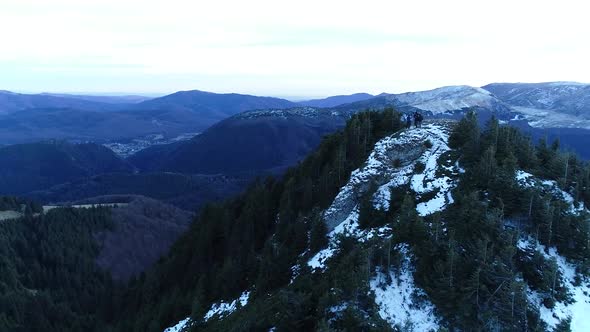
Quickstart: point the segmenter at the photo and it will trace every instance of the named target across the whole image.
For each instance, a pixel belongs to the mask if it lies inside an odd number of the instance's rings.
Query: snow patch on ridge
[[[561,189],[556,181],[539,179],[527,172],[521,170],[517,170],[515,176],[516,180],[519,185],[526,188],[538,187],[543,188],[544,191],[549,193],[556,199],[564,200],[569,206],[569,211],[571,214],[578,215],[584,212],[589,213],[583,202],[577,202],[577,205],[571,194]]]
[[[175,325],[171,327],[165,329],[164,332],[181,332],[188,324],[190,320],[190,319],[188,316],[186,319],[182,320]]]
[[[372,198],[375,209],[388,210],[391,198],[391,189],[405,185],[409,185],[419,197],[425,194],[436,192],[433,198],[418,204],[416,209],[419,215],[426,216],[442,210],[454,201],[451,192],[457,183],[456,179],[452,179],[448,176],[437,176],[437,171],[442,168],[446,174],[458,176],[462,171],[458,164],[448,160],[451,166],[439,165],[439,160],[443,154],[449,151],[448,142],[450,127],[447,123],[437,122],[426,124],[421,128],[406,130],[400,133],[386,137],[376,143],[364,166],[352,172],[348,183],[343,186],[330,206],[324,213],[324,218],[332,228],[328,235],[330,243],[328,247],[318,252],[306,264],[313,269],[324,269],[326,262],[338,252],[338,235],[352,236],[362,243],[376,236],[381,237],[389,236],[391,230],[388,226],[377,229],[360,230],[358,224],[359,198],[367,189],[372,180],[381,184]],[[419,174],[415,174],[416,162],[420,162],[425,165],[424,170]],[[394,197],[395,200],[403,197]],[[426,145],[427,140],[431,143]]]
[[[249,300],[250,292],[245,290],[238,299],[232,301],[227,303],[223,302],[213,304],[208,312],[204,316],[204,320],[207,321],[213,317],[217,315],[220,319],[230,314],[240,307],[246,306]]]
[[[437,191],[435,197],[425,202],[419,203],[417,207],[417,211],[420,216],[426,216],[436,212],[442,211],[446,206],[454,201],[451,194],[451,190],[456,186],[456,181],[447,176],[437,177],[436,172],[438,165],[439,158],[446,152],[450,150],[447,143],[450,134],[441,127],[432,126],[429,130],[429,139],[433,146],[418,160],[425,164],[425,170],[420,174],[415,174],[411,180],[411,187],[416,193],[421,194]],[[451,169],[446,169],[456,175],[461,171],[457,168],[451,167]]]
[[[424,291],[416,286],[413,277],[413,270],[407,245],[402,245],[397,247],[402,255],[403,259],[400,269],[397,273],[389,272],[391,282],[387,283],[388,278],[383,272],[378,271],[377,276],[370,281],[370,289],[375,293],[375,302],[379,308],[379,315],[394,327],[410,327],[415,331],[435,331],[439,330],[439,326],[438,319],[435,314],[435,307],[426,297]]]
[[[550,309],[544,306],[538,293],[530,289],[527,289],[527,296],[529,300],[539,308],[541,318],[550,328],[554,328],[560,321],[571,317],[571,328],[572,332],[581,332],[590,331],[590,321],[586,317],[590,310],[590,283],[587,278],[583,278],[581,284],[576,286],[575,278],[576,276],[576,269],[574,265],[566,261],[566,259],[557,252],[556,248],[552,247],[548,249],[537,242],[536,249],[544,255],[546,259],[555,258],[558,268],[563,278],[564,284],[572,295],[573,303],[569,304],[561,302],[555,302],[554,308]],[[521,250],[528,247],[534,240],[530,238],[520,239],[517,245]]]
[[[358,207],[355,208],[346,219],[328,234],[329,243],[328,247],[321,250],[308,260],[307,265],[313,269],[325,270],[326,266],[326,262],[336,254],[339,250],[339,237],[342,236],[352,237],[356,239],[360,242],[365,242],[375,237],[379,237],[383,238],[389,236],[391,232],[391,228],[388,226],[367,230],[360,230],[358,222]]]

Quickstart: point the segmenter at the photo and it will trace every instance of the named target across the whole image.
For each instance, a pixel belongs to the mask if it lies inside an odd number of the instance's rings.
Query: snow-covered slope
[[[375,239],[385,240],[396,236],[389,225],[361,230],[359,223],[360,198],[367,192],[370,183],[375,183],[379,186],[373,197],[374,208],[389,210],[391,200],[402,199],[401,197],[391,197],[391,189],[406,185],[409,192],[414,194],[418,203],[416,209],[419,215],[424,216],[443,210],[453,202],[452,190],[457,184],[459,176],[463,171],[448,146],[449,124],[444,122],[432,122],[419,129],[407,130],[379,141],[363,166],[353,172],[347,184],[343,186],[330,207],[325,211],[324,216],[330,231],[328,235],[329,244],[309,259],[305,264],[315,273],[323,273],[330,268],[330,262],[340,251],[342,236],[356,239],[360,244]],[[394,271],[381,271],[379,267],[369,283],[375,303],[379,310],[379,316],[394,328],[402,329],[410,327],[417,331],[437,331],[442,324],[436,308],[427,295],[415,282],[413,276],[412,253],[408,246],[401,244],[394,250],[403,257],[400,266]],[[545,306],[540,295],[528,288],[528,303],[539,312],[542,320],[552,329],[570,317],[572,332],[590,331],[590,323],[585,318],[585,313],[590,310],[590,280],[579,279],[574,265],[558,254],[556,248],[546,248],[536,242],[536,247],[547,258],[556,260],[565,285],[572,296],[572,303],[558,302],[551,310]],[[525,171],[516,171],[516,182],[523,187],[540,189],[542,193],[569,204],[570,208],[566,212],[575,215],[590,214],[584,205],[576,201],[554,181],[540,179]],[[524,248],[533,240],[523,233],[517,247]]]
[[[557,301],[553,308],[549,308],[544,305],[540,295],[529,287],[526,292],[530,303],[538,307],[541,318],[549,327],[553,328],[562,320],[571,319],[571,330],[574,332],[590,331],[590,321],[586,316],[590,309],[590,280],[582,277],[576,272],[576,267],[559,254],[554,247],[548,248],[529,236],[525,236],[518,241],[518,249],[523,250],[531,246],[549,260],[554,259],[557,264],[560,273],[563,279],[565,286],[572,297],[572,303],[561,302]],[[567,212],[576,215],[584,214],[590,217],[590,213],[583,203],[577,203],[570,194],[562,190],[555,181],[545,180],[537,178],[531,174],[523,171],[516,171],[516,179],[520,186],[541,188],[546,193],[550,194],[556,199],[561,200],[569,204],[570,208]]]
[[[422,128],[407,130],[380,140],[364,165],[352,173],[349,181],[341,190],[330,207],[324,212],[324,217],[330,230],[329,236],[329,245],[311,258],[306,264],[316,273],[320,273],[328,267],[330,259],[339,251],[341,236],[353,237],[361,243],[376,238],[386,239],[394,236],[389,226],[361,230],[358,223],[360,198],[365,194],[369,187],[369,183],[377,183],[379,187],[373,196],[373,203],[376,208],[385,210],[389,209],[390,201],[403,199],[403,197],[391,197],[391,189],[406,185],[415,195],[418,202],[417,211],[420,215],[428,215],[441,210],[448,204],[453,202],[451,191],[456,184],[456,179],[461,170],[456,161],[447,154],[450,150],[447,144],[451,123],[444,121],[437,121],[425,124]],[[416,286],[413,279],[413,269],[408,248],[402,245],[398,250],[403,257],[403,261],[397,273],[389,277],[379,270],[370,283],[370,288],[374,294],[375,302],[379,309],[379,315],[393,327],[412,327],[417,331],[436,331],[439,327],[434,305],[428,300],[423,290]],[[417,167],[421,163],[424,169]],[[424,300],[417,301],[418,297]]]
[[[565,286],[572,297],[572,302],[570,303],[556,301],[555,305],[551,309],[546,307],[538,293],[528,287],[527,294],[528,299],[531,303],[539,308],[540,317],[550,328],[554,328],[561,320],[571,319],[571,332],[583,332],[590,331],[590,320],[588,320],[586,315],[590,312],[590,281],[583,279],[579,282],[576,281],[576,267],[570,263],[562,256],[558,254],[556,248],[548,248],[534,241],[531,237],[521,239],[518,243],[518,247],[522,250],[532,245],[548,260],[554,259],[557,263],[558,268],[564,282]]]
[[[403,130],[378,141],[362,166],[352,172],[348,181],[340,190],[330,205],[323,213],[328,230],[328,240],[326,245],[318,251],[310,254],[309,247],[299,255],[298,261],[291,269],[291,285],[303,281],[311,274],[315,279],[341,272],[338,265],[350,248],[351,243],[365,250],[372,250],[389,242],[397,258],[396,264],[380,265],[367,267],[365,295],[369,305],[361,308],[360,312],[372,312],[371,321],[389,325],[394,330],[434,331],[450,327],[451,322],[437,308],[441,303],[428,297],[433,294],[431,288],[427,288],[429,293],[420,287],[422,279],[414,277],[414,264],[420,252],[395,236],[396,222],[382,223],[376,227],[360,226],[359,216],[368,196],[374,208],[386,212],[409,194],[415,199],[417,215],[425,217],[448,209],[455,209],[453,191],[458,185],[464,171],[459,164],[460,152],[450,149],[448,141],[454,122],[446,120],[428,120],[423,127]],[[575,265],[560,255],[555,248],[545,247],[533,241],[524,228],[513,242],[520,251],[533,245],[548,260],[555,261],[559,269],[560,281],[571,295],[572,301],[557,301],[552,308],[546,306],[547,293],[536,292],[534,283],[523,278],[521,271],[515,271],[515,279],[523,285],[523,295],[530,310],[537,313],[550,330],[570,318],[572,331],[577,332],[590,330],[585,314],[590,308],[590,282],[577,274]],[[590,212],[555,181],[545,180],[523,171],[515,171],[516,182],[523,188],[533,188],[543,196],[565,202],[563,212],[578,216],[590,216]],[[260,300],[253,286],[234,300],[212,304],[201,322],[211,322],[245,312]],[[349,308],[360,305],[349,299],[338,299],[326,306],[326,311],[336,318]],[[165,332],[176,332],[191,324],[190,320],[183,320]],[[443,220],[449,215],[441,214]],[[246,311],[239,311],[244,305]]]
[[[574,82],[552,82],[548,83],[496,83],[487,85],[482,88],[489,91],[509,106],[514,112],[522,114],[529,122],[531,126],[543,128],[555,127],[564,128],[581,128],[590,129],[590,84],[585,84]]]
[[[411,106],[425,111],[429,111],[435,114],[443,113],[475,107],[479,107],[493,109],[497,108],[499,104],[498,100],[488,91],[481,88],[463,85],[458,86],[451,86],[443,87],[431,90],[390,95],[386,97],[392,100],[396,100],[403,105]]]
[[[335,228],[349,218],[352,212],[358,208],[359,198],[368,190],[371,182],[379,186],[374,198],[375,206],[382,209],[389,209],[390,189],[404,185],[410,185],[417,197],[419,214],[423,216],[440,210],[448,203],[453,201],[450,192],[455,183],[449,176],[460,173],[459,166],[449,159],[440,159],[449,149],[447,144],[450,128],[450,122],[438,121],[433,123],[427,123],[421,128],[408,130],[385,138],[376,143],[375,147],[364,166],[353,172],[348,183],[342,188],[329,209],[325,212],[324,217],[330,230]],[[434,198],[420,202],[420,198],[429,193],[435,193]],[[424,165],[424,171],[415,172],[417,162]]]
[[[224,302],[216,303],[212,304],[210,309],[206,312],[202,320],[206,322],[213,318],[221,319],[226,316],[231,314],[238,309],[247,305],[250,297],[250,291],[244,291],[238,298],[232,301],[228,302]],[[191,325],[191,319],[192,318],[188,317],[180,321],[175,325],[165,329],[164,332],[179,332],[184,331],[187,327]]]
[[[388,272],[390,278],[383,272],[379,271],[376,276],[370,282],[370,288],[375,294],[375,302],[380,307],[379,315],[385,320],[393,326],[397,326],[403,329],[418,331],[439,331],[440,326],[435,311],[434,305],[428,300],[417,301],[418,298],[425,298],[426,294],[414,284],[413,267],[410,259],[411,253],[406,245],[401,245],[397,250],[404,255],[399,273]]]

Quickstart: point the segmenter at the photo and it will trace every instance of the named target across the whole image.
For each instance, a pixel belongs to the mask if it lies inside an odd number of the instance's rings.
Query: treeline
[[[257,181],[242,195],[223,204],[213,204],[204,208],[192,227],[175,245],[168,256],[162,260],[152,272],[143,275],[134,282],[119,304],[121,315],[113,318],[121,331],[159,331],[190,314],[199,321],[213,302],[237,298],[246,289],[253,290],[252,298],[263,298],[289,284],[292,273],[291,268],[308,246],[319,248],[325,244],[325,226],[319,215],[319,211],[328,207],[353,170],[359,167],[367,158],[377,140],[400,129],[400,114],[390,109],[380,112],[364,112],[354,115],[343,130],[325,138],[318,149],[297,166],[289,170],[280,180],[270,179]],[[313,307],[300,303],[301,307],[284,307],[286,314],[291,315],[291,326],[297,326],[306,330],[315,328],[319,320],[313,312]],[[263,327],[270,328],[269,321],[247,319],[240,323],[244,331]],[[196,331],[204,326],[195,326]],[[289,298],[284,301],[297,300]]]
[[[408,187],[397,188],[392,192],[389,212],[375,210],[367,197],[362,198],[360,224],[364,228],[388,225],[393,229],[393,238],[385,240],[376,237],[361,244],[353,238],[341,237],[339,248],[323,273],[312,273],[306,263],[312,255],[327,245],[326,226],[320,215],[331,203],[352,172],[363,164],[378,140],[400,130],[400,113],[388,109],[382,112],[364,112],[354,115],[343,130],[326,137],[317,150],[279,179],[268,178],[256,181],[242,195],[222,203],[206,205],[186,233],[154,268],[131,281],[128,286],[114,285],[108,275],[97,268],[95,259],[99,249],[93,236],[98,231],[113,227],[108,209],[54,210],[41,218],[30,217],[0,224],[0,266],[5,273],[0,273],[0,331],[161,331],[190,315],[194,318],[193,331],[259,331],[275,327],[280,331],[345,330],[386,331],[392,329],[380,317],[367,285],[377,271],[399,273],[402,257],[399,245],[408,246],[414,262],[416,283],[425,290],[439,311],[443,324],[462,330],[511,330],[542,331],[547,328],[526,296],[526,285],[537,292],[547,307],[569,299],[555,261],[548,259],[532,245],[518,245],[525,233],[546,246],[556,246],[559,252],[578,264],[580,272],[588,272],[589,240],[585,216],[572,213],[568,205],[543,188],[519,186],[515,177],[516,170],[524,170],[544,179],[554,180],[577,199],[588,204],[589,166],[569,153],[560,152],[558,143],[536,145],[516,129],[499,125],[493,118],[485,128],[478,128],[475,114],[470,114],[458,123],[450,137],[451,152],[446,159],[458,160],[465,170],[453,192],[454,202],[444,211],[422,218],[416,212],[415,193]],[[225,319],[202,322],[203,315],[214,302],[234,300],[245,290],[252,291],[248,306]],[[566,329],[569,322],[564,321],[559,327]]]
[[[559,151],[557,141],[550,146],[542,141],[537,145],[515,128],[500,126],[494,118],[482,129],[477,126],[476,115],[472,113],[458,123],[450,138],[450,146],[461,153],[460,162],[466,172],[461,175],[459,185],[453,192],[455,203],[442,212],[422,218],[417,215],[411,192],[403,201],[400,212],[387,220],[393,228],[393,243],[387,241],[376,244],[371,254],[372,264],[384,270],[396,269],[390,258],[398,253],[392,249],[397,244],[410,243],[416,268],[415,277],[417,282],[428,294],[446,323],[461,330],[545,331],[547,325],[540,319],[538,309],[527,299],[526,286],[538,292],[543,305],[552,308],[556,301],[570,301],[555,259],[549,259],[535,248],[535,240],[548,246],[556,246],[560,253],[578,264],[580,272],[588,272],[587,263],[590,254],[587,216],[572,213],[565,202],[539,186],[528,188],[521,187],[515,178],[516,170],[525,170],[544,179],[553,179],[578,199],[588,202],[588,166],[571,154]],[[517,242],[528,234],[532,234],[533,240],[523,248]],[[562,321],[558,327],[567,330],[568,321]]]
[[[478,127],[475,114],[471,114],[458,123],[450,138],[451,151],[449,158],[458,158],[465,170],[453,195],[456,202],[442,212],[423,218],[416,213],[415,194],[407,187],[394,189],[389,212],[375,210],[367,199],[362,200],[360,223],[362,227],[391,226],[394,235],[391,240],[374,239],[364,243],[345,237],[340,238],[340,249],[330,261],[330,267],[323,273],[311,273],[305,262],[316,252],[327,244],[326,231],[320,212],[328,207],[352,171],[364,162],[378,139],[400,128],[399,113],[362,113],[350,120],[344,130],[326,138],[318,150],[278,181],[269,179],[257,182],[242,196],[226,203],[207,207],[192,228],[155,270],[139,279],[121,301],[123,325],[117,325],[120,331],[158,331],[191,314],[194,319],[193,331],[238,331],[267,330],[273,326],[282,331],[317,330],[351,330],[382,331],[392,329],[380,317],[370,294],[368,284],[377,271],[398,273],[402,258],[398,244],[409,244],[414,262],[416,282],[425,290],[439,311],[443,324],[465,330],[514,330],[543,331],[547,328],[535,306],[527,299],[526,285],[538,292],[544,306],[552,307],[556,301],[570,301],[555,261],[548,259],[533,246],[519,247],[518,242],[523,234],[534,234],[541,243],[557,246],[561,253],[585,266],[588,255],[588,233],[584,217],[570,213],[562,201],[540,187],[524,188],[516,182],[515,173],[519,168],[545,179],[553,179],[581,200],[585,200],[588,166],[574,156],[559,151],[557,143],[536,145],[516,129],[502,126],[493,118],[484,129]],[[213,302],[233,300],[244,290],[254,291],[247,307],[222,320],[202,321],[203,315]],[[547,215],[539,207],[556,207]],[[563,321],[559,328],[567,328],[569,322]]]
[[[95,232],[112,227],[109,210],[105,208],[91,209],[55,209],[44,215],[33,217],[29,214],[20,219],[5,221],[0,224],[0,331],[30,332],[65,331],[104,331],[100,310],[109,308],[113,287],[109,274],[99,269],[94,262],[99,250],[93,236]]]
[[[25,213],[29,212],[30,213],[39,213],[43,211],[42,205],[35,201],[30,200],[12,196],[0,196],[0,211],[6,211],[10,210]]]

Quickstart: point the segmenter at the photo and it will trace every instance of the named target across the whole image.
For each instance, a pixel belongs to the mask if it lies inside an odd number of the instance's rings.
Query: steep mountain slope
[[[286,176],[279,204],[267,218],[275,217],[276,228],[267,237],[263,261],[257,278],[248,273],[252,267],[246,258],[229,259],[235,250],[227,248],[218,269],[201,277],[196,286],[181,276],[179,284],[194,290],[192,314],[188,319],[173,313],[169,316],[181,321],[171,329],[193,331],[245,329],[357,329],[378,331],[412,329],[436,332],[439,328],[477,330],[492,326],[500,330],[550,330],[571,327],[573,331],[586,331],[589,327],[583,315],[590,300],[588,293],[588,272],[585,263],[590,254],[588,220],[590,213],[585,207],[590,200],[590,191],[578,184],[590,184],[589,167],[573,157],[542,146],[536,148],[515,129],[492,122],[483,132],[479,131],[476,118],[472,115],[455,126],[448,122],[427,123],[424,127],[389,135],[376,142],[371,153],[340,187],[336,195],[328,195],[328,204],[311,190],[313,210],[304,209],[306,199],[291,202],[298,189],[305,193],[305,179],[316,167],[313,158]],[[239,284],[229,288],[205,280],[220,278],[226,282],[234,279],[230,271],[244,271]],[[221,211],[204,213],[200,221],[213,225],[229,218]],[[178,253],[161,267],[160,274],[186,260],[199,259],[192,254],[180,259]],[[244,198],[243,205],[252,199],[267,207],[264,190],[256,189]],[[248,212],[238,206],[239,229],[247,229]],[[339,154],[335,153],[332,177],[337,177]],[[321,188],[321,182],[312,176],[310,188]],[[196,252],[192,246],[186,244],[186,252]],[[564,158],[568,158],[569,168],[564,171]],[[182,296],[176,296],[177,301],[188,303]],[[532,170],[535,174],[523,172],[520,167]],[[147,283],[147,290],[159,284]],[[219,291],[226,295],[211,295]]]
[[[133,168],[110,150],[97,144],[71,144],[63,142],[48,142],[29,144],[13,145],[0,148],[0,192],[7,194],[17,194],[35,190],[44,189],[54,185],[106,172],[130,172]]]
[[[500,99],[511,106],[513,110],[523,115],[534,127],[549,128],[554,127],[590,129],[590,84],[584,84],[572,82],[551,82],[547,83],[496,83],[487,85],[482,88],[492,93]]]
[[[107,209],[95,209],[87,211],[64,209],[42,223],[25,220],[0,233],[0,252],[7,260],[10,273],[0,274],[0,278],[15,296],[0,298],[4,306],[10,309],[0,321],[0,328],[25,323],[45,331],[64,330],[56,321],[78,330],[151,331],[184,331],[353,330],[376,331],[500,330],[517,331],[589,330],[585,314],[589,301],[590,214],[590,165],[543,142],[537,146],[516,129],[491,120],[485,128],[480,128],[475,113],[458,122],[438,119],[427,121],[421,129],[400,130],[399,115],[389,111],[356,113],[340,131],[326,137],[314,152],[278,179],[258,180],[241,195],[222,203],[208,205],[166,255],[153,268],[124,288],[115,288],[105,275],[96,273],[95,259],[99,251],[87,237],[97,231],[111,231]],[[46,227],[51,236],[39,238],[45,248],[58,248],[47,255],[21,243],[35,243],[35,227]],[[43,265],[60,262],[52,280],[44,286]],[[30,316],[19,315],[19,303],[44,306],[47,310],[25,310]],[[76,252],[61,255],[63,243],[54,239],[70,240]],[[71,319],[59,320],[59,307]],[[64,294],[58,306],[53,303],[57,295]],[[249,117],[264,116],[265,112],[252,112]],[[75,298],[80,286],[86,296]],[[286,116],[290,111],[275,111],[275,115]],[[72,219],[86,222],[67,223]]]
[[[126,303],[121,311],[119,326],[123,330],[141,331],[162,329],[186,315],[186,308],[192,306],[205,316],[211,303],[220,300],[229,300],[218,306],[218,312],[237,307],[237,303],[249,303],[248,298],[256,300],[256,296],[244,291],[256,284],[258,294],[274,293],[278,286],[289,282],[292,267],[305,245],[307,234],[312,223],[306,216],[314,206],[326,207],[338,191],[338,187],[346,181],[347,175],[369,152],[376,139],[400,127],[399,123],[391,120],[396,118],[390,111],[378,114],[361,113],[355,116],[342,133],[332,135],[324,140],[317,152],[305,159],[297,168],[290,171],[279,181],[269,179],[252,185],[246,193],[222,205],[215,205],[204,208],[200,217],[182,240],[175,246],[176,250],[157,268],[157,274],[179,269],[184,271],[167,280],[158,278],[149,278],[128,296],[137,300]],[[262,315],[255,326],[249,325],[243,328],[257,330],[271,327],[273,315],[263,314],[269,310],[253,306],[252,310]],[[299,321],[306,311],[299,311],[293,319],[300,330],[313,329],[314,321]],[[163,299],[168,304],[158,310],[161,314],[160,318],[153,320],[154,310]],[[152,293],[142,290],[155,287],[162,290],[156,299]],[[277,310],[291,301],[285,298],[276,302]],[[216,330],[231,330],[233,328],[217,326]],[[202,294],[197,301],[191,294]],[[241,293],[243,299],[233,302]],[[282,217],[276,219],[280,209]],[[223,276],[219,275],[220,269],[224,271]],[[212,313],[213,322],[217,320]],[[292,299],[298,302],[304,299]],[[245,275],[236,271],[244,271]]]
[[[110,209],[113,228],[94,234],[101,249],[97,258],[97,265],[110,272],[113,279],[125,281],[133,276],[137,276],[150,267],[163,255],[168,252],[171,246],[189,226],[192,219],[192,213],[177,208],[149,198],[138,196],[129,197],[129,204],[119,207]]]
[[[344,124],[344,120],[326,111],[321,111],[311,108],[296,108],[285,110],[270,110],[245,112],[218,123],[190,141],[164,146],[149,148],[131,156],[128,160],[137,167],[144,170],[170,171],[195,174],[242,173],[279,170],[292,165],[303,158],[306,154],[317,146],[324,135],[332,132]]]
[[[333,107],[341,105],[369,99],[374,97],[373,95],[365,93],[358,93],[354,94],[348,95],[343,95],[333,96],[322,99],[316,99],[298,102],[300,104],[305,106],[323,108]]]
[[[3,265],[0,281],[2,288],[0,299],[1,312],[0,331],[83,331],[100,330],[104,324],[88,318],[96,311],[96,306],[110,301],[105,289],[112,288],[112,281],[107,273],[100,269],[96,263],[98,248],[92,236],[93,232],[98,232],[111,226],[108,209],[57,209],[38,217],[27,217],[0,223],[0,255]]]

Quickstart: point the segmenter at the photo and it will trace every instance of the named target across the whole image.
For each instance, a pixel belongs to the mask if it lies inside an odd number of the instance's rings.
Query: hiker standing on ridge
[[[418,116],[419,126],[421,129],[423,120],[424,119],[422,114],[419,111]]]
[[[406,129],[410,129],[411,127],[412,121],[410,113],[405,115]]]
[[[413,115],[414,117],[414,123],[416,128],[420,128],[423,120],[423,118],[422,114],[417,111],[415,111]]]

